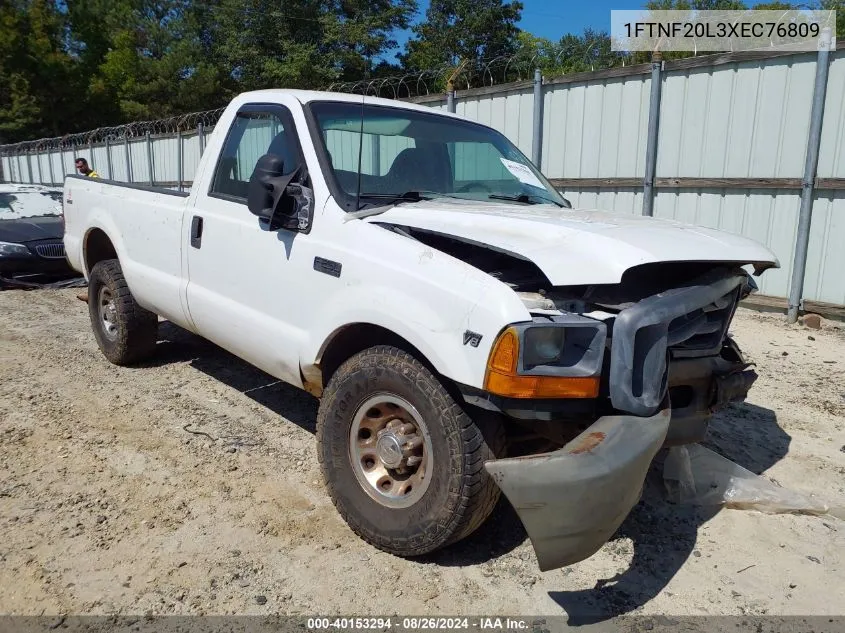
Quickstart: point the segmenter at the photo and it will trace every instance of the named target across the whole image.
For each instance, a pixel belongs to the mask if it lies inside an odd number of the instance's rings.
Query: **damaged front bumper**
[[[516,510],[532,542],[541,572],[582,561],[595,553],[615,532],[639,500],[649,465],[664,442],[671,418],[670,410],[667,406],[651,417],[620,415],[602,417],[561,449],[549,453],[485,462],[485,468]]]

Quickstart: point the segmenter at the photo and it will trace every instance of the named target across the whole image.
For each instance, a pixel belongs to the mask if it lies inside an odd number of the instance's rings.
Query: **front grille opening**
[[[738,299],[738,288],[709,305],[683,316],[677,318],[670,323],[669,344],[672,349],[715,353],[719,348],[726,333]]]

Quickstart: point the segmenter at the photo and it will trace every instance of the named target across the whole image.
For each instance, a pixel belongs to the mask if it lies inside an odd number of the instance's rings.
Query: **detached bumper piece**
[[[745,369],[728,374],[715,377],[714,393],[714,401],[712,405],[712,410],[718,410],[726,406],[732,402],[743,402],[746,398],[747,394],[751,387],[758,377],[756,372],[749,369]]]
[[[651,418],[624,415],[602,417],[577,437],[559,450],[550,453],[485,462],[485,468],[516,510],[532,542],[541,572],[576,563],[594,554],[615,532],[639,500],[650,463],[663,444],[670,422],[670,409],[664,408]]]

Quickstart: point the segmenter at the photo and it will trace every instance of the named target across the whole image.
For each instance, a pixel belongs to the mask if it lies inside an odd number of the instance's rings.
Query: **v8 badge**
[[[466,330],[463,335],[463,344],[465,345],[469,344],[473,347],[478,347],[482,339],[482,335],[478,333]]]

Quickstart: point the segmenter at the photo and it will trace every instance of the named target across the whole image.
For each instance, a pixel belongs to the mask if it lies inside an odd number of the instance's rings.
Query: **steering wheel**
[[[456,193],[468,193],[474,191],[479,191],[488,193],[492,193],[492,189],[482,182],[478,181],[474,181],[467,184],[456,190]]]

